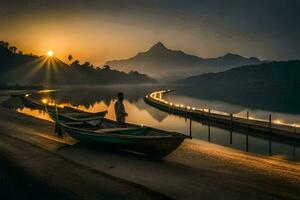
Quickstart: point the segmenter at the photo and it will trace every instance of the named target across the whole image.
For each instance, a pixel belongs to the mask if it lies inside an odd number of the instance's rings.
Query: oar
[[[55,104],[55,110],[56,116],[56,120],[59,121],[58,111],[56,102]]]
[[[57,123],[58,121],[57,122],[58,118],[58,116],[57,119],[54,121],[55,125],[54,133],[58,133],[57,134],[59,138],[59,135],[61,135],[60,131],[61,133],[61,130]],[[45,105],[44,103],[45,107],[45,111],[49,114],[47,107],[46,103]],[[57,113],[55,114],[57,115]]]
[[[58,138],[63,138],[63,129],[60,125],[58,112],[57,105],[55,102],[55,111],[56,115],[55,126],[55,131],[57,134]]]
[[[45,111],[48,113],[47,105],[45,104],[44,103],[45,107]]]

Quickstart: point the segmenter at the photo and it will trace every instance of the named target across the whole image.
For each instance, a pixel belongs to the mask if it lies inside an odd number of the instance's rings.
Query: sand
[[[26,175],[32,177],[42,188],[44,184],[53,195],[67,196],[65,198],[92,199],[158,199],[162,198],[183,199],[300,199],[300,164],[269,157],[255,155],[197,140],[186,140],[178,149],[161,161],[154,161],[141,156],[125,152],[113,152],[95,148],[90,148],[80,144],[68,137],[63,140],[57,139],[53,132],[53,123],[21,114],[0,106],[0,155],[5,155],[5,159],[8,159],[10,164],[22,169]]]

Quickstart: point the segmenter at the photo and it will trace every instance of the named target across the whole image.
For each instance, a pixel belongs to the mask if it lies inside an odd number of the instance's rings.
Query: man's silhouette
[[[126,113],[124,105],[123,106],[124,94],[121,92],[120,91],[117,95],[118,100],[116,102],[114,106],[115,110],[116,120],[121,126],[125,126],[125,117],[129,115]]]

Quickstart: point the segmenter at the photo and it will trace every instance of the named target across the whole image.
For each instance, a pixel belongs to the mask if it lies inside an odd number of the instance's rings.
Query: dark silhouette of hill
[[[246,106],[252,108],[260,108],[283,112],[296,113],[300,113],[300,106],[299,102],[300,94],[300,61],[296,60],[295,61],[277,62],[264,63],[264,64],[252,66],[245,66],[232,69],[223,72],[203,74],[178,81],[176,82],[185,85],[185,94],[196,97],[209,99],[220,100],[235,104]]]
[[[115,84],[124,83],[128,84],[139,83],[151,83],[155,81],[144,74],[141,74],[136,71],[131,71],[127,73],[115,70],[113,70],[107,65],[103,67],[94,67],[89,63],[80,64],[78,60],[69,65],[54,57],[28,55],[24,55],[21,53],[16,53],[6,46],[0,45],[0,84],[7,84],[12,85],[16,84],[25,85],[63,85],[86,84]]]
[[[153,77],[170,79],[187,77],[194,73],[198,74],[202,73],[223,71],[227,69],[244,65],[260,64],[262,62],[255,57],[247,58],[234,54],[227,54],[223,56],[215,58],[202,58],[192,55],[187,54],[180,50],[172,50],[167,48],[160,42],[159,42],[145,52],[140,52],[135,56],[128,59],[120,60],[109,61],[106,63],[114,68],[126,71],[135,70],[142,71],[147,74]]]

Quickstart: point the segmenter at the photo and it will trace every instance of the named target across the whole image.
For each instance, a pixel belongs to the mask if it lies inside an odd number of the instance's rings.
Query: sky
[[[300,59],[300,0],[294,0],[170,0],[47,0],[0,0],[0,39],[10,42],[26,53],[32,53],[43,56],[49,50],[53,50],[56,57],[66,61],[69,54],[82,62],[88,61],[97,66],[104,64],[107,60],[122,59],[134,56],[138,52],[147,50],[153,45],[159,41],[163,42],[166,46],[172,49],[180,49],[188,53],[207,58],[221,56],[227,53],[236,53],[248,57],[254,56],[262,59],[273,60],[281,60]]]

